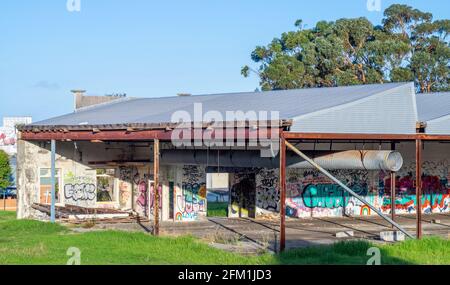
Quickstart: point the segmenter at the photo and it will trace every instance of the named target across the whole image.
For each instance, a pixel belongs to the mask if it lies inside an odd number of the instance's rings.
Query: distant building
[[[17,126],[24,125],[32,123],[32,117],[3,117],[3,126],[0,127],[0,149],[6,152],[10,157],[10,162],[13,172],[13,183],[15,186],[16,168],[17,143]]]
[[[105,103],[119,99],[125,98],[127,94],[114,94],[102,96],[85,95],[87,91],[83,90],[74,90],[70,91],[74,94],[74,109],[77,110],[87,107]]]

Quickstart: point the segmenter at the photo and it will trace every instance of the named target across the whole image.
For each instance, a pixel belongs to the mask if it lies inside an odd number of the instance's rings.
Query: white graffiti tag
[[[93,184],[66,184],[64,187],[64,194],[66,199],[70,199],[74,201],[87,201],[87,200],[91,201],[95,199],[96,195],[96,186]]]

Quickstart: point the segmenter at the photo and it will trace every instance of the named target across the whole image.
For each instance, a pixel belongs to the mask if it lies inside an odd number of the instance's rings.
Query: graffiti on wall
[[[85,174],[84,176],[78,176],[70,171],[65,174],[64,179],[64,192],[65,202],[69,204],[72,203],[77,205],[82,204],[85,206],[96,202],[96,191],[97,189],[95,180],[95,176],[90,176]]]
[[[450,201],[450,194],[445,194],[435,193],[433,194],[423,194],[421,199],[422,211],[424,213],[440,213],[449,211]],[[402,194],[404,195],[397,196],[395,200],[395,213],[416,213],[416,195]],[[386,213],[390,213],[391,209],[391,197],[387,196],[382,196],[382,211]]]
[[[342,215],[344,211],[353,211],[355,204],[344,189],[317,171],[313,170],[289,170],[288,175],[287,184],[291,191],[287,193],[287,215],[293,217],[316,216]],[[364,182],[367,174],[364,172],[338,171],[333,171],[333,175],[338,177],[356,192],[367,192],[367,186]]]
[[[121,207],[132,207],[132,199],[134,198],[133,204],[133,208],[139,215],[148,216],[149,206],[148,185],[148,181],[152,178],[149,173],[150,169],[147,167],[119,167],[119,176],[120,180],[119,187],[119,194]]]
[[[340,187],[317,171],[313,170],[288,169],[286,183],[286,212],[288,216],[295,217],[324,216],[341,215],[345,213],[350,215],[356,213],[370,214],[370,209],[365,208],[362,203],[350,196]],[[277,170],[269,170],[263,169],[258,172],[256,190],[257,188],[257,206],[261,213],[270,212],[275,213],[279,212],[279,202],[280,198],[278,188],[278,174]],[[361,195],[368,196],[373,202],[374,189],[369,189],[369,175],[367,171],[352,171],[336,170],[331,173],[345,183],[356,192]]]
[[[66,201],[69,200],[77,202],[80,201],[95,201],[96,193],[96,186],[93,184],[87,184],[81,183],[83,184],[65,184],[64,187],[64,194]]]
[[[119,187],[119,203],[121,208],[131,208],[132,186],[131,181],[132,169],[128,167],[120,167],[119,170],[119,180],[120,178]]]
[[[181,188],[181,192],[177,193],[176,200],[176,208],[175,219],[181,221],[188,221],[199,220],[199,213],[206,213],[206,197],[207,193],[206,186],[206,174],[202,168],[195,166],[183,166],[183,175]]]
[[[256,206],[261,209],[275,212],[279,211],[279,206],[280,196],[278,184],[278,173],[276,170],[262,169],[257,173],[256,180]]]
[[[449,166],[448,159],[436,162],[430,161],[425,161],[422,165],[423,173],[421,178],[422,182],[422,197],[421,202],[422,208],[422,212],[427,213],[438,213],[450,211],[449,207],[450,201]],[[415,162],[403,167],[396,177],[396,186],[395,213],[415,213],[417,204],[416,197],[416,189]],[[386,213],[391,213],[391,180],[390,176],[380,172],[379,179],[379,187],[381,203],[381,210]]]
[[[16,128],[0,128],[0,150],[4,150],[7,154],[11,155],[15,155],[17,152],[17,148],[16,144],[17,140],[17,135],[15,129]]]
[[[232,173],[230,196],[230,206],[229,217],[255,217],[256,186],[256,182],[255,173],[243,172],[238,172],[233,174]]]
[[[13,130],[12,132],[0,132],[0,146],[14,146],[16,143],[16,134]]]
[[[317,171],[313,170],[288,169],[286,184],[287,197],[286,202],[286,212],[289,217],[302,217],[341,216],[345,214],[353,216],[374,214],[369,207],[350,195],[343,189]],[[390,174],[382,171],[343,170],[329,171],[354,191],[365,198],[369,203],[386,214],[391,213],[390,180]],[[427,213],[450,212],[450,185],[449,181],[450,171],[448,159],[437,162],[424,161],[423,165],[422,186],[423,190],[422,201],[422,212]],[[415,191],[415,163],[403,167],[401,171],[397,173],[396,184],[396,198],[395,205],[397,213],[415,213],[416,202]],[[274,207],[275,201],[279,202],[279,197],[271,198],[269,194],[278,193],[277,171],[261,170],[257,175],[257,208],[275,213],[280,211]]]
[[[9,155],[13,156],[17,154],[17,130],[16,126],[21,125],[30,124],[32,121],[31,117],[3,117],[3,126],[0,126],[0,150],[4,151]]]

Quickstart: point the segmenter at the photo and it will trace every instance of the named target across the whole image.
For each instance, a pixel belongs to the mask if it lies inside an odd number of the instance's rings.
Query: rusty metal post
[[[280,252],[283,252],[285,249],[285,230],[286,208],[286,152],[286,143],[285,138],[281,134],[280,143],[280,175],[279,179],[280,197]]]
[[[153,234],[155,235],[159,235],[159,229],[160,225],[159,220],[159,201],[160,197],[159,192],[159,159],[160,161],[159,139],[155,139],[154,142],[154,163],[153,167],[154,173],[154,183],[153,187],[154,193],[154,229]]]
[[[422,237],[422,181],[422,145],[422,140],[418,139],[416,141],[416,235],[417,239],[421,239]]]
[[[391,187],[390,185],[391,191],[391,218],[394,222],[395,221],[396,203],[396,173],[392,171],[391,172],[390,177],[391,183]],[[393,224],[392,227],[394,227]]]

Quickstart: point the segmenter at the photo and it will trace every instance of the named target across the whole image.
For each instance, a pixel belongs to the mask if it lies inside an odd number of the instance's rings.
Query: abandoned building
[[[281,240],[285,218],[331,217],[375,215],[379,212],[394,219],[394,214],[416,214],[418,219],[417,236],[421,237],[420,218],[422,214],[450,212],[450,93],[416,94],[413,82],[359,86],[209,95],[190,95],[156,98],[115,98],[93,106],[79,107],[81,99],[77,97],[77,110],[72,113],[21,127],[18,145],[18,218],[33,218],[46,219],[55,214],[55,207],[73,206],[96,209],[113,209],[158,221],[188,222],[204,219],[207,212],[207,173],[228,173],[229,218],[246,217],[257,219],[271,216],[281,219]],[[242,115],[232,120],[226,119],[228,111]],[[306,159],[329,171],[329,176]],[[44,211],[46,205],[51,205],[51,213]],[[174,114],[188,116],[185,120]],[[337,183],[330,175],[345,185]]]

